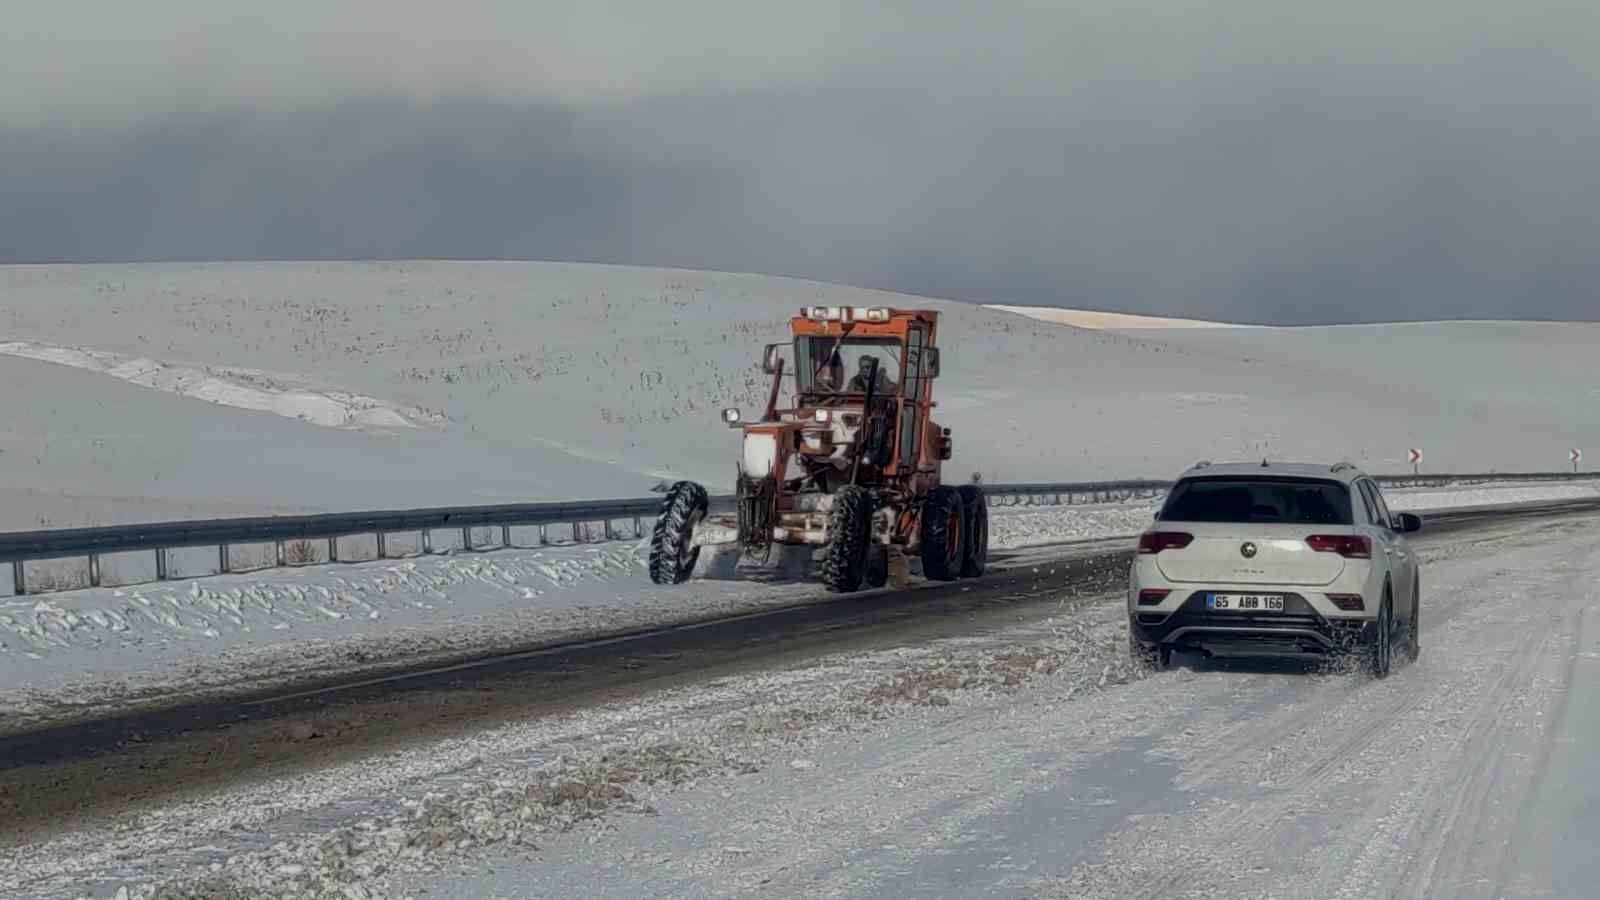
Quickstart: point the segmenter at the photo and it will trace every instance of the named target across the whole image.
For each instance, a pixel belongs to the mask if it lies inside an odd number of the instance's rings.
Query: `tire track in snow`
[[[1418,697],[1410,693],[1396,701],[1385,703],[1378,714],[1314,754],[1284,780],[1272,784],[1278,794],[1271,799],[1222,808],[1198,824],[1197,833],[1225,835],[1231,854],[1248,861],[1269,849],[1285,823],[1295,815],[1311,794],[1328,785],[1351,760],[1361,758],[1358,752],[1381,731],[1392,728],[1421,702]],[[1194,872],[1185,861],[1177,861],[1135,895],[1143,900],[1179,896]],[[1235,762],[1261,750],[1261,744],[1249,740],[1223,748],[1217,756]],[[1300,731],[1317,714],[1307,709],[1280,725],[1284,734]],[[1188,777],[1183,784],[1197,787],[1202,781]],[[1211,773],[1215,778],[1225,771],[1221,766]]]
[[[1401,666],[1383,683],[1329,677],[1304,686],[1292,707],[1222,729],[1163,752],[1189,761],[1176,787],[1187,794],[1214,793],[1168,815],[1136,818],[1125,832],[1107,838],[1107,861],[1077,868],[1059,895],[1077,898],[1254,896],[1331,898],[1483,896],[1499,880],[1513,819],[1510,799],[1533,780],[1537,749],[1564,661],[1572,612],[1596,574],[1589,542],[1570,534],[1544,535],[1544,543],[1513,540],[1510,559],[1495,554],[1451,564],[1435,590],[1428,652],[1418,664]],[[1140,688],[1165,683],[1177,711],[1217,688],[1203,675],[1187,686],[1156,678]],[[1254,774],[1285,758],[1303,762],[1283,780],[1257,780]],[[1232,710],[1282,701],[1272,695],[1250,698],[1242,685]]]
[[[1523,663],[1534,657],[1543,644],[1539,632],[1522,633],[1487,686],[1442,697],[1414,689],[1422,712],[1432,714],[1443,701],[1478,702],[1440,721],[1450,723],[1465,717],[1465,736],[1446,741],[1411,729],[1421,718],[1396,723],[1396,734],[1368,749],[1367,757],[1383,768],[1366,787],[1373,799],[1351,818],[1353,830],[1365,829],[1364,839],[1331,846],[1320,889],[1326,896],[1359,900],[1381,894],[1395,898],[1433,896],[1414,882],[1409,889],[1402,883],[1379,889],[1385,878],[1396,872],[1415,872],[1420,859],[1431,859],[1428,869],[1437,870],[1442,849],[1461,820],[1480,825],[1480,818],[1460,815],[1470,796],[1484,796],[1502,757],[1485,758],[1484,743],[1507,737],[1495,724],[1506,721],[1507,704],[1524,695],[1529,679]],[[1465,780],[1452,774],[1467,771]]]
[[[1584,599],[1579,573],[1569,570],[1553,591],[1535,595],[1556,598],[1563,604],[1547,620],[1543,609],[1533,615],[1526,634],[1506,662],[1494,686],[1482,698],[1475,715],[1451,760],[1437,765],[1442,774],[1465,772],[1446,801],[1416,816],[1417,824],[1431,823],[1417,863],[1405,868],[1410,874],[1390,896],[1415,900],[1438,896],[1464,896],[1473,887],[1463,883],[1463,872],[1495,879],[1475,885],[1481,889],[1500,880],[1510,843],[1493,835],[1497,824],[1508,835],[1509,816],[1494,801],[1497,792],[1509,795],[1529,787],[1537,771],[1517,745],[1534,736],[1544,747],[1551,719],[1540,712],[1552,693],[1536,694],[1541,683],[1552,684],[1565,680],[1557,673],[1575,652],[1579,631],[1565,627],[1575,616],[1574,604]],[[1567,653],[1552,652],[1564,644]],[[1480,889],[1479,895],[1490,896],[1493,892]]]

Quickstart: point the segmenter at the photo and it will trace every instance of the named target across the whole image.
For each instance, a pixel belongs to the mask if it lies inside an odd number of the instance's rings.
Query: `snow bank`
[[[1021,548],[1116,536],[1138,534],[1150,524],[1158,502],[1066,507],[1020,508],[991,508],[990,528],[991,546],[997,548]]]
[[[0,655],[18,654],[34,661],[55,650],[102,649],[112,642],[140,644],[208,639],[222,642],[278,632],[312,633],[329,638],[335,630],[361,634],[364,623],[387,618],[426,619],[492,608],[504,610],[583,583],[592,588],[635,580],[643,569],[638,553],[623,544],[610,549],[529,551],[422,558],[391,563],[300,570],[284,569],[242,578],[210,579],[23,597],[0,601]]]
[[[263,411],[328,427],[363,429],[410,428],[426,416],[418,410],[405,412],[374,398],[337,391],[319,391],[282,382],[281,377],[262,372],[213,367],[199,369],[165,363],[143,357],[125,358],[92,349],[18,341],[0,343],[0,354],[43,361],[99,373],[133,384],[179,396],[247,410]]]
[[[563,636],[575,628],[598,632],[639,623],[627,613],[643,610],[665,622],[673,609],[690,616],[746,601],[756,606],[816,594],[816,584],[798,571],[793,580],[768,585],[724,567],[687,588],[659,588],[648,582],[647,547],[642,543],[617,543],[447,554],[386,561],[273,569],[233,575],[0,599],[0,685],[37,685],[52,666],[67,674],[100,673],[122,675],[163,657],[205,657],[245,648],[269,648],[280,643],[368,639],[408,629],[441,629],[537,612]],[[1136,511],[995,511],[991,546],[1000,550],[1131,532]]]
[[[1097,330],[1132,330],[1186,328],[1252,328],[1261,326],[1246,325],[1179,318],[1157,317],[1098,311],[1032,306],[1018,306],[987,304],[987,308],[1008,312],[1047,322]]]
[[[795,603],[820,596],[804,565],[777,565],[769,572],[736,574],[729,565],[713,565],[691,585],[663,588],[649,583],[646,545],[616,542],[276,569],[198,579],[0,599],[0,723],[17,724],[26,717],[113,706],[172,691],[228,690],[310,674],[356,671],[390,662],[472,652],[477,653]],[[1149,516],[1132,509],[995,510],[991,540],[996,550],[1132,532],[1134,521]]]
[[[1149,527],[1160,501],[1085,506],[991,508],[991,539],[995,547],[1018,548],[1137,534]],[[1432,509],[1590,498],[1600,496],[1600,484],[1540,484],[1385,491],[1386,501],[1393,510],[1423,512]]]
[[[1452,507],[1482,506],[1589,498],[1600,496],[1600,484],[1586,483],[1538,484],[1391,491],[1385,493],[1386,501],[1393,510],[1414,511]]]

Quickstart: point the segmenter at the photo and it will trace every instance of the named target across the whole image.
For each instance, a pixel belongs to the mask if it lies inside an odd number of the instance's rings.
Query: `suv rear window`
[[[1347,488],[1342,483],[1299,479],[1248,477],[1219,477],[1184,480],[1174,487],[1164,505],[1159,517],[1162,521],[1240,523],[1302,523],[1328,525],[1353,525],[1351,499]]]

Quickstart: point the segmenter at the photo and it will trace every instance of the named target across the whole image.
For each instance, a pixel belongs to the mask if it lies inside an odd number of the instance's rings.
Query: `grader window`
[[[867,360],[875,360],[877,364],[875,395],[886,396],[895,392],[901,373],[902,346],[896,339],[858,339],[831,337],[807,337],[796,340],[796,375],[801,393],[865,393]]]
[[[915,403],[923,398],[927,379],[923,378],[924,334],[921,328],[912,328],[908,334],[905,373],[906,387],[905,394],[908,401],[902,405],[898,430],[900,462],[902,467],[910,468],[916,465],[918,443],[921,438],[919,408]]]
[[[905,373],[907,399],[918,401],[922,399],[926,386],[926,380],[923,376],[924,334],[922,328],[911,328],[908,334]]]

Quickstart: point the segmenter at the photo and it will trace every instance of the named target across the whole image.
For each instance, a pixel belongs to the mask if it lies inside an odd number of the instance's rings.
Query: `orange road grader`
[[[766,346],[761,367],[772,379],[767,405],[759,420],[747,422],[738,409],[723,410],[722,419],[742,433],[734,512],[708,519],[708,491],[696,482],[679,481],[667,491],[652,537],[649,572],[656,584],[681,584],[691,576],[701,549],[695,530],[708,521],[736,530],[743,558],[766,562],[774,544],[819,547],[821,581],[832,591],[847,592],[886,584],[892,566],[902,572],[909,557],[920,557],[923,575],[937,581],[982,575],[987,557],[988,515],[984,494],[976,484],[953,486],[941,483],[941,464],[952,456],[951,432],[932,421],[933,387],[939,375],[938,312],[877,307],[807,307],[790,320],[793,343]],[[792,406],[779,407],[790,357],[793,369]]]

